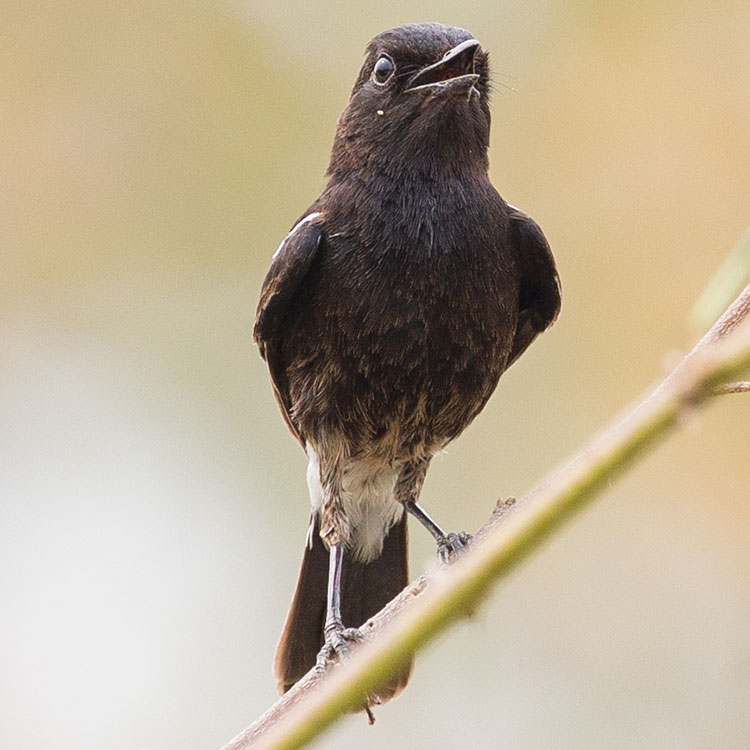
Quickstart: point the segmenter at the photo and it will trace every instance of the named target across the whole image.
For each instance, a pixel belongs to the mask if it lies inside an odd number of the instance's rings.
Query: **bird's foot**
[[[316,670],[323,672],[337,659],[342,662],[350,658],[350,645],[365,640],[363,633],[358,628],[345,628],[339,620],[326,624],[324,631],[325,642],[317,657],[316,664]],[[377,694],[367,693],[362,708],[366,713],[370,725],[375,724],[375,718],[370,706],[381,705],[381,699]]]
[[[473,536],[466,532],[461,532],[457,533],[451,532],[437,539],[437,552],[439,561],[444,564],[448,564],[454,561],[466,553],[473,542]]]
[[[342,661],[350,658],[350,644],[361,642],[365,637],[358,628],[345,628],[341,621],[334,621],[326,624],[324,631],[325,642],[317,657],[316,666],[319,670],[324,670],[337,658]]]

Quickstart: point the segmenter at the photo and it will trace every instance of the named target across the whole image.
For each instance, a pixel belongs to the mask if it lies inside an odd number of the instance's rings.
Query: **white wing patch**
[[[285,244],[290,238],[296,232],[305,224],[313,220],[322,214],[319,212],[313,212],[302,219],[294,226],[282,241],[272,256],[275,259],[282,250]]]

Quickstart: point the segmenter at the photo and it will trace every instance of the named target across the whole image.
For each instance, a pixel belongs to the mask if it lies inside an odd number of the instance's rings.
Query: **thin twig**
[[[750,366],[750,290],[749,285],[704,337],[656,389],[573,460],[521,500],[499,502],[488,523],[478,532],[476,549],[447,569],[431,569],[362,627],[369,637],[346,664],[338,665],[323,676],[313,670],[252,725],[225,746],[224,750],[292,750],[305,747],[312,739],[348,711],[361,707],[365,695],[378,691],[376,687],[404,661],[454,621],[471,613],[493,584],[508,573],[569,518],[586,506],[591,499],[672,431],[684,424],[697,407],[709,400],[719,386],[744,373]]]
[[[715,395],[733,394],[750,392],[750,381],[737,381],[739,382],[728,383],[717,386],[714,392]]]

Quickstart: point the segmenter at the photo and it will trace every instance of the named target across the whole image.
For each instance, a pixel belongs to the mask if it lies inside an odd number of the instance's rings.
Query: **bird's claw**
[[[325,642],[317,657],[316,664],[317,669],[321,670],[325,670],[332,661],[337,657],[341,660],[347,660],[350,656],[350,644],[364,641],[364,636],[360,630],[356,628],[345,628],[341,622],[335,622],[325,626],[324,633]]]
[[[335,661],[336,657],[342,662],[351,658],[350,645],[365,640],[363,633],[358,628],[345,628],[341,622],[334,622],[326,625],[324,632],[325,643],[318,654],[316,661],[316,670],[323,672]],[[375,718],[371,710],[371,706],[380,705],[382,701],[378,695],[373,693],[368,693],[365,699],[363,707],[367,715],[369,724],[375,724]]]
[[[444,564],[449,564],[466,553],[473,542],[473,536],[466,532],[451,532],[438,539],[437,546],[438,559]]]

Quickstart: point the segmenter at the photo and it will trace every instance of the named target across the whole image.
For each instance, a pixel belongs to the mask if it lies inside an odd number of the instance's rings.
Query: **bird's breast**
[[[295,418],[304,430],[335,430],[346,434],[350,446],[392,457],[428,455],[461,432],[484,405],[503,371],[515,332],[518,298],[518,273],[512,256],[503,245],[501,231],[484,217],[466,217],[441,227],[425,218],[429,212],[414,213],[415,222],[421,217],[423,229],[419,237],[406,238],[382,228],[377,238],[372,231],[353,231],[353,220],[330,233],[319,265],[310,276],[305,297],[295,315],[287,341],[288,371]]]

